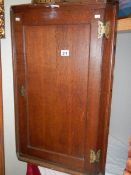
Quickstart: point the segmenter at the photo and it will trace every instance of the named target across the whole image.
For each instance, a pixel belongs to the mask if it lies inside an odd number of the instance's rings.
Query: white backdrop
[[[117,39],[116,56],[116,61],[114,75],[113,91],[112,102],[111,114],[110,129],[110,133],[108,149],[107,164],[107,172],[111,172],[115,175],[121,175],[125,165],[125,161],[127,157],[128,140],[131,135],[131,32],[126,32],[128,33],[118,33]]]
[[[131,72],[131,57],[129,57],[129,53],[131,50],[131,33],[129,34],[119,34],[118,39],[117,56],[115,74],[115,79],[114,84],[113,95],[112,112],[111,119],[110,136],[108,149],[107,170],[106,175],[108,174],[121,175],[124,168],[125,161],[127,156],[127,143],[129,135],[131,135],[131,129],[130,125],[131,121],[131,117],[130,116],[131,112],[130,108],[131,104],[131,93],[129,93],[131,88],[131,77],[130,79]],[[31,2],[31,0],[5,0],[5,9],[6,31],[6,39],[2,39],[2,67],[3,89],[3,103],[4,123],[5,145],[5,151],[6,175],[26,175],[26,164],[17,160],[15,149],[15,145],[14,114],[14,110],[13,87],[12,64],[11,46],[10,23],[10,16],[9,14],[10,10],[10,6],[16,4],[21,4]],[[57,172],[40,167],[42,174],[47,175],[64,175],[64,173]]]

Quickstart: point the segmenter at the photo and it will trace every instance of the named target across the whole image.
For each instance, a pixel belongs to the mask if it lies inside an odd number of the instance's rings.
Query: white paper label
[[[95,17],[95,19],[100,19],[100,14],[96,14]]]
[[[61,50],[61,56],[64,56],[62,57],[67,56],[65,57],[69,56],[69,50]]]
[[[22,19],[19,17],[15,17],[15,21],[19,21],[18,22]]]

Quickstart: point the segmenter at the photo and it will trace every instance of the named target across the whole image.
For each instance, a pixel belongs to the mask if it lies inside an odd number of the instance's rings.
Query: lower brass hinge
[[[98,163],[100,160],[101,154],[101,150],[98,150],[96,153],[94,150],[90,150],[90,161],[91,165],[93,163]]]
[[[98,39],[102,38],[104,36],[108,39],[110,35],[110,22],[109,21],[104,23],[105,22],[99,21],[98,22]]]

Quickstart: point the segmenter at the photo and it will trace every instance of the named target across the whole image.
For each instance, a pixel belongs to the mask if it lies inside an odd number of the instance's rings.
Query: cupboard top
[[[83,7],[84,6],[88,6],[90,8],[95,9],[106,8],[106,4],[110,4],[112,5],[118,3],[118,1],[116,0],[53,0],[57,3],[55,4],[59,4],[61,6],[67,6],[71,9],[70,10],[74,7],[72,6],[79,6]],[[50,0],[43,0],[48,3],[32,3],[19,5],[17,5],[11,6],[11,11],[13,10],[15,12],[21,12],[19,11],[23,12],[23,10],[37,8],[42,8],[47,7],[47,5]],[[35,0],[33,1],[35,2]]]

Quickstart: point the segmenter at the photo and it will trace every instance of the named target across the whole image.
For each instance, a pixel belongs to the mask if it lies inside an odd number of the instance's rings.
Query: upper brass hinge
[[[103,37],[104,36],[108,39],[110,35],[110,22],[109,21],[104,23],[105,22],[99,21],[98,22],[98,39]]]
[[[101,154],[101,150],[98,150],[96,153],[94,150],[90,150],[90,161],[91,165],[93,163],[98,163],[100,160]]]

